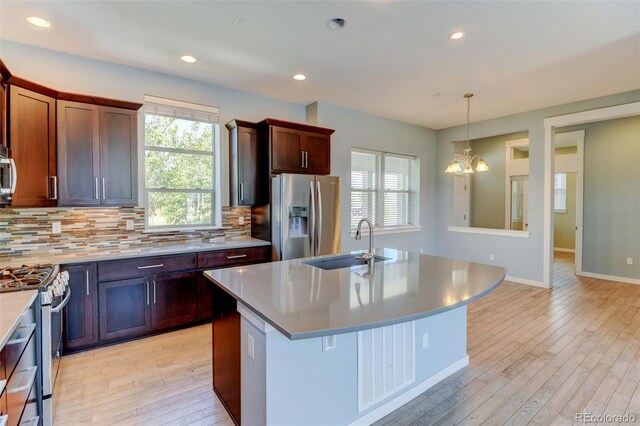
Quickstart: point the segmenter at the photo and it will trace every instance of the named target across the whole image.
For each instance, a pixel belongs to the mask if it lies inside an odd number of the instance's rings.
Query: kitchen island
[[[217,286],[218,295],[226,306],[219,309],[221,325],[233,314],[238,316],[240,329],[239,338],[222,340],[226,333],[216,334],[216,321],[214,317],[214,389],[216,385],[216,371],[225,376],[228,371],[215,368],[221,352],[228,358],[237,353],[240,366],[239,401],[228,401],[226,389],[215,389],[231,413],[239,405],[242,410],[233,417],[245,424],[332,424],[369,424],[397,408],[468,364],[466,349],[466,305],[490,292],[502,282],[506,272],[503,268],[391,249],[377,249],[375,254],[384,258],[371,265],[325,269],[337,265],[318,263],[317,259],[300,259],[258,265],[206,271],[205,276]],[[235,312],[229,312],[234,301]]]

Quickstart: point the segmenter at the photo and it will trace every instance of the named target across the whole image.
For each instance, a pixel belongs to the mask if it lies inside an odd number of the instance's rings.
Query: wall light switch
[[[59,221],[53,221],[52,224],[52,231],[50,231],[54,234],[60,234],[61,232],[61,222]]]
[[[132,220],[126,220],[126,230],[133,230],[134,228],[134,221]]]
[[[626,261],[627,265],[633,265],[633,258],[628,257]]]
[[[494,254],[490,254],[489,256],[489,260],[491,261],[495,261],[495,256]]]
[[[247,352],[249,357],[253,360],[255,355],[254,352],[254,338],[250,335],[248,333],[247,338]]]
[[[245,220],[244,216],[239,216],[238,220],[238,224],[240,225],[244,225],[245,224]]]
[[[422,345],[423,349],[424,349],[428,348],[429,344],[429,335],[428,333],[424,333],[422,337]]]

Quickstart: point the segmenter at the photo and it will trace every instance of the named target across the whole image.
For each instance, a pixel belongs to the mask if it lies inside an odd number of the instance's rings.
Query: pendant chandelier
[[[471,150],[469,136],[470,110],[470,100],[474,93],[468,93],[463,96],[467,99],[467,102],[466,143],[466,147],[463,151],[463,154],[454,153],[454,157],[446,169],[444,173],[457,174],[467,174],[479,172],[489,171],[489,168],[485,161],[478,155],[471,155]],[[472,166],[475,161],[475,168]]]

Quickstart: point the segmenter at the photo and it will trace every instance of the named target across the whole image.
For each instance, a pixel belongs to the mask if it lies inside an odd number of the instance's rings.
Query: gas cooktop
[[[12,291],[28,289],[37,289],[47,285],[57,272],[57,266],[50,264],[45,264],[41,265],[29,266],[24,265],[20,267],[6,267],[0,270],[0,292]]]

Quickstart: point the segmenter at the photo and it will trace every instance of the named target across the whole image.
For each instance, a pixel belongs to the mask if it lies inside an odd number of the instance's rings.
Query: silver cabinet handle
[[[305,159],[304,155],[304,151],[301,151],[301,167],[304,168],[305,166],[304,159]]]
[[[11,177],[10,192],[11,194],[15,193],[18,177],[17,170],[14,159],[9,159],[11,169],[11,173],[12,179]]]
[[[244,258],[248,257],[247,256],[246,254],[240,254],[242,255],[238,255],[226,256],[226,257],[228,260]]]
[[[12,337],[14,336],[16,337],[6,342],[6,346],[10,346],[27,342],[30,338],[36,327],[36,324],[32,323],[33,324],[24,325],[17,328]],[[22,329],[27,331],[25,333],[21,333]],[[17,337],[22,336],[24,337]]]
[[[149,305],[149,283],[147,282],[145,282],[146,288],[146,304]]]
[[[308,168],[308,152],[306,151],[304,151],[305,157],[305,166],[303,167]]]
[[[94,195],[96,200],[100,199],[99,198],[99,178],[97,177],[95,177],[95,195]]]
[[[240,185],[240,197],[239,201],[242,201],[244,198],[244,186],[242,182],[238,185]]]
[[[316,243],[316,255],[318,255],[320,250],[321,240],[322,230],[323,232],[322,218],[323,214],[322,209],[322,200],[321,187],[320,182],[316,181],[317,189],[317,220]]]
[[[309,181],[310,189],[310,215],[311,223],[309,227],[310,231],[308,232],[309,236],[310,254],[312,256],[316,256],[314,242],[315,238],[316,218],[316,206],[315,191],[313,181]]]
[[[103,176],[102,181],[102,199],[105,200],[106,200],[106,180]]]
[[[90,278],[89,276],[89,272],[87,269],[86,274],[86,295],[89,296],[90,294],[89,282]]]
[[[57,180],[57,176],[49,176],[49,180],[53,180],[53,195],[51,198],[52,200],[56,200],[58,199]]]
[[[156,283],[157,282],[153,281],[153,303],[156,304]]]
[[[161,264],[148,265],[144,266],[139,266],[136,268],[140,270],[147,269],[162,267],[165,265],[161,263]]]

